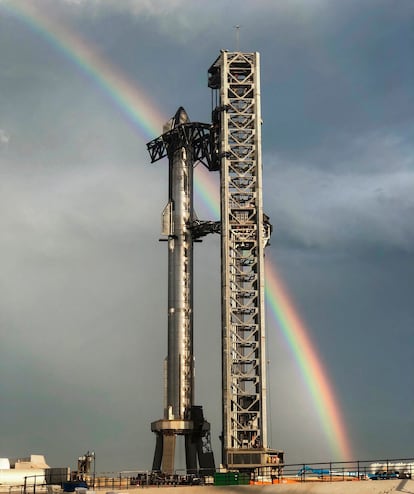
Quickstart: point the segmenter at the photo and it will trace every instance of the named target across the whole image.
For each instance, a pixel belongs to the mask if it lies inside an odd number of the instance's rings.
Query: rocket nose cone
[[[176,113],[163,127],[163,133],[170,131],[179,125],[182,124],[186,123],[190,121],[188,116],[184,108],[180,106]]]
[[[183,107],[179,107],[174,117],[174,122],[175,126],[188,122],[189,122],[189,118],[184,108]]]

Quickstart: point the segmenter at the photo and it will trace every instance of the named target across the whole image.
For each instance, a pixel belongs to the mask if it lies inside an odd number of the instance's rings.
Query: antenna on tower
[[[234,27],[236,31],[236,51],[239,52],[240,50],[240,25],[235,25]]]

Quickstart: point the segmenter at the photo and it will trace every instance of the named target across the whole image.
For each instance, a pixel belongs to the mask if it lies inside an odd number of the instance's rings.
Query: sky
[[[171,116],[182,105],[193,121],[210,122],[211,96],[206,73],[222,49],[260,52],[262,113],[264,207],[275,229],[265,256],[277,267],[336,395],[355,460],[413,457],[414,427],[414,90],[414,1],[401,0],[0,0],[0,448],[0,458],[42,453],[50,465],[75,467],[78,455],[95,450],[97,472],[151,468],[155,440],[149,424],[163,416],[163,362],[167,348],[167,253],[165,243],[160,243],[161,213],[168,199],[166,160],[151,165],[145,143],[154,136],[113,96],[97,74],[90,73],[55,40],[63,30],[89,51],[142,98],[149,124]],[[269,309],[267,319],[271,447],[284,449],[288,463],[338,460],[297,361]],[[216,460],[219,464],[220,404],[220,237],[211,235],[195,248],[195,322],[196,400],[211,423]],[[53,36],[45,34],[29,13],[33,7],[56,28]],[[198,196],[196,204],[198,217],[217,220]]]

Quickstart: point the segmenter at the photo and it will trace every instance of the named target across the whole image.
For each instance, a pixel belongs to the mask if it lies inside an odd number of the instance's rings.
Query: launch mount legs
[[[212,475],[215,470],[214,458],[211,446],[210,430],[210,426],[209,422],[205,421],[203,416],[202,407],[194,406],[191,409],[192,420],[184,420],[164,419],[151,423],[151,429],[156,435],[156,445],[152,469],[154,471],[160,471],[165,474],[172,475],[175,471],[175,449],[177,436],[184,436],[185,444],[186,469],[189,474],[199,472],[204,475]]]

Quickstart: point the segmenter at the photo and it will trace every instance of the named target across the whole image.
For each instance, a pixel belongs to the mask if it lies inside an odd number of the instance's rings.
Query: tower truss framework
[[[272,461],[271,454],[278,456],[277,452],[268,449],[267,411],[264,285],[264,249],[270,238],[271,226],[263,211],[262,184],[260,81],[259,53],[223,52],[209,70],[209,86],[213,91],[217,105],[213,112],[213,157],[220,172],[221,204],[222,336],[222,449],[223,463],[230,468],[259,467]]]

